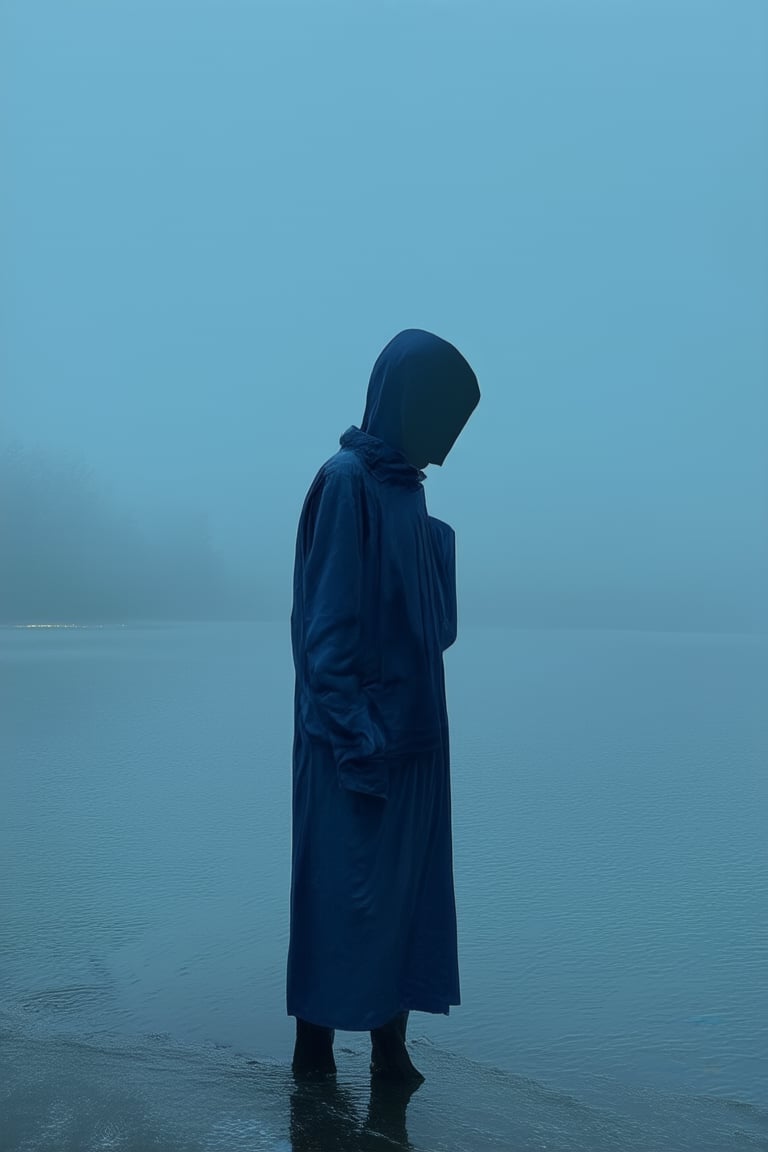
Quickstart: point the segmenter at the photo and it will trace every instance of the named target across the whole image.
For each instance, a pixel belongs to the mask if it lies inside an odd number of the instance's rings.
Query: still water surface
[[[446,657],[452,730],[455,856],[463,1004],[448,1017],[412,1016],[414,1056],[429,1078],[407,1107],[407,1132],[413,1148],[698,1149],[768,1148],[768,641],[763,637],[467,629]],[[332,1096],[297,1095],[288,1073],[293,1028],[283,1009],[290,846],[291,658],[285,625],[200,624],[116,628],[0,629],[0,1149],[364,1148],[407,1147],[403,1106],[369,1099],[364,1036],[339,1034],[339,1086]]]

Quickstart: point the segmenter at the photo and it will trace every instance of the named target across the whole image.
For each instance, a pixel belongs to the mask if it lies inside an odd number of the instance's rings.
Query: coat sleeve
[[[457,603],[456,582],[455,531],[445,522],[430,516],[429,520],[434,554],[436,563],[437,591],[441,646],[444,651],[455,642],[457,635]]]
[[[308,498],[304,536],[303,597],[305,670],[315,713],[334,752],[340,786],[345,789],[386,798],[388,779],[381,729],[375,724],[370,701],[361,682],[362,629],[364,606],[364,493],[362,480],[350,473],[327,473],[319,478]]]

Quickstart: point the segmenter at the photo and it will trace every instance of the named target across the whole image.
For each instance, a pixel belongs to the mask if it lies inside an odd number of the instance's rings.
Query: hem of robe
[[[460,1000],[441,1001],[438,1007],[433,1001],[430,1007],[423,999],[413,998],[400,1001],[400,1006],[382,1016],[381,1014],[373,1014],[362,1024],[358,1018],[346,1017],[322,1018],[313,1012],[306,1013],[294,1004],[288,1007],[287,1015],[299,1018],[313,1025],[334,1030],[353,1032],[365,1032],[381,1027],[400,1014],[408,1012],[422,1012],[430,1014],[450,1016],[450,1007],[460,1006]]]

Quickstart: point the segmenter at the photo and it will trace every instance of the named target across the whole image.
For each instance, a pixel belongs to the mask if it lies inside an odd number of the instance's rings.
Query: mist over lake
[[[760,0],[514,0],[327,0],[109,0],[8,0],[0,6],[0,810],[0,1152],[341,1150],[715,1152],[768,1149],[768,854],[766,840],[768,741],[768,229],[768,7]],[[415,1015],[408,1032],[427,1083],[408,1101],[371,1090],[366,1035],[341,1034],[334,1091],[300,1091],[290,1076],[292,1021],[286,1016],[293,679],[288,629],[297,525],[306,491],[348,427],[361,423],[373,359],[396,332],[416,326],[456,344],[476,372],[483,400],[442,467],[427,467],[427,508],[456,530],[460,638],[447,657],[462,1005],[447,1018]]]

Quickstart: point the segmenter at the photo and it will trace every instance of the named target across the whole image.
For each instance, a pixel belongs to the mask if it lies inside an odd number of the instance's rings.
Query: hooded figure
[[[287,987],[287,1012],[297,1017],[296,1072],[333,1071],[333,1030],[371,1030],[374,1070],[398,1078],[419,1078],[405,1051],[405,1027],[409,1010],[446,1014],[460,1002],[452,857],[448,728],[442,652],[457,638],[454,535],[450,526],[428,515],[423,488],[424,466],[442,463],[479,400],[478,382],[468,363],[451,344],[427,332],[411,329],[396,336],[380,354],[371,374],[363,423],[343,433],[340,450],[320,468],[306,496],[297,531],[291,626],[295,670],[291,922]]]

